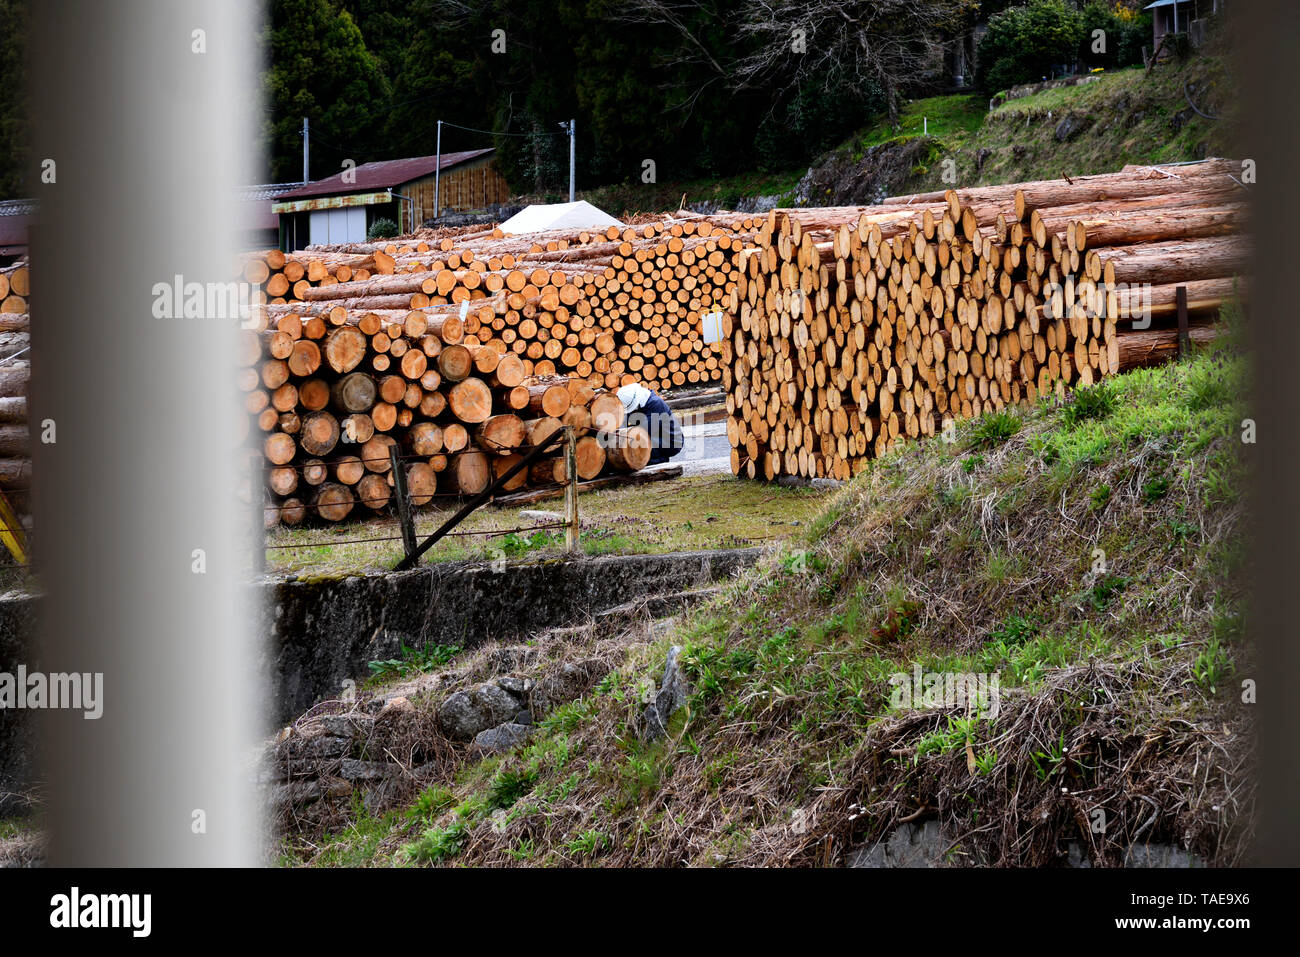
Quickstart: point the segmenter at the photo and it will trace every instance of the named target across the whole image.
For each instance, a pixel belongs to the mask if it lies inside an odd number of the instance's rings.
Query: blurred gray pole
[[[435,200],[434,217],[436,221],[441,216],[440,195],[441,139],[441,134],[442,120],[437,120],[436,145],[435,186]]]
[[[303,167],[302,180],[305,184],[310,181],[309,162],[309,117],[303,116]]]
[[[82,685],[101,688],[98,719],[72,708],[35,712],[46,788],[51,866],[246,865],[258,862],[261,829],[252,792],[255,744],[268,730],[257,719],[263,695],[251,637],[252,591],[240,581],[249,567],[247,501],[237,499],[241,411],[235,381],[238,304],[223,306],[238,278],[238,186],[264,180],[266,166],[252,154],[260,108],[252,50],[261,12],[250,0],[103,3],[99,0],[44,0],[32,5],[30,52],[33,188],[42,221],[32,249],[32,346],[33,500],[41,582],[39,671],[91,675]],[[59,276],[70,249],[94,250],[78,259],[76,281]],[[54,442],[40,441],[37,422],[56,429]]]
[[[575,199],[575,173],[576,151],[576,119],[569,120],[569,133],[570,145],[569,156],[570,164],[569,187],[569,202],[572,203]]]

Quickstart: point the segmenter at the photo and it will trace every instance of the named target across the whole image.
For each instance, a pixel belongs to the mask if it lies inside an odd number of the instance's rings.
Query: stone
[[[454,740],[470,741],[482,731],[510,721],[519,711],[521,703],[517,697],[496,683],[489,682],[470,689],[456,692],[449,696],[438,709],[438,723],[444,734]]]
[[[354,714],[337,714],[335,715],[323,715],[315,720],[324,730],[327,734],[346,737],[350,737],[361,731],[365,731],[373,725],[373,719],[366,715]]]
[[[531,521],[555,523],[564,521],[564,517],[560,514],[556,512],[540,510],[522,510],[519,514],[520,519],[524,521]]]
[[[1087,118],[1074,114],[1068,114],[1057,124],[1054,135],[1058,142],[1066,142],[1085,130],[1091,125]]]
[[[522,697],[530,691],[533,683],[530,679],[514,676],[503,676],[493,679],[497,685],[514,695]]]
[[[394,766],[381,762],[364,761],[350,758],[346,758],[342,761],[338,776],[350,781],[370,781],[383,779],[393,772]]]
[[[1134,844],[1126,850],[1123,867],[1128,868],[1171,868],[1176,869],[1205,868],[1209,865],[1201,858],[1176,846],[1161,844]]]
[[[350,737],[327,734],[318,734],[309,736],[295,736],[282,743],[278,749],[281,759],[289,758],[300,759],[328,759],[341,757],[351,749],[352,742]]]
[[[526,709],[519,711],[514,720],[514,723],[519,725],[530,726],[534,723],[532,715],[530,711]]]
[[[496,727],[482,731],[475,736],[473,743],[477,749],[487,752],[495,752],[506,751],[524,743],[530,738],[533,729],[527,725],[516,723],[504,723]]]
[[[686,703],[689,692],[689,686],[680,665],[681,646],[673,645],[669,650],[662,679],[658,691],[644,713],[645,736],[650,740],[666,735],[668,722],[673,714]]]
[[[848,866],[858,868],[929,868],[946,866],[945,856],[952,844],[936,820],[929,820],[922,824],[906,823],[895,828],[876,844],[854,850],[848,855]]]

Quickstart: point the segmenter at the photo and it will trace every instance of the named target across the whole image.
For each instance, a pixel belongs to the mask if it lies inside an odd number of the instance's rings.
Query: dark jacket
[[[663,400],[656,393],[651,393],[650,397],[643,406],[628,415],[628,426],[640,426],[649,432],[653,450],[648,464],[661,464],[681,452],[684,445],[684,434],[676,417]]]

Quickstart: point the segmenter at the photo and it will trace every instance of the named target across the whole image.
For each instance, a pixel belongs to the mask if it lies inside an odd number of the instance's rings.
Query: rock
[[[299,736],[288,739],[277,748],[281,760],[290,757],[297,759],[326,759],[343,757],[351,748],[352,742],[350,737],[327,734],[319,734],[308,736]]]
[[[1058,142],[1066,142],[1085,130],[1092,124],[1086,117],[1074,114],[1067,114],[1056,127],[1054,136]]]
[[[514,720],[514,723],[519,725],[530,726],[534,723],[532,715],[530,711],[526,709],[519,711]]]
[[[1176,846],[1160,844],[1136,844],[1129,847],[1126,852],[1123,866],[1127,868],[1172,868],[1176,869],[1205,868],[1209,865],[1201,858]]]
[[[470,741],[480,732],[507,722],[519,712],[521,703],[517,697],[496,683],[489,682],[471,689],[455,692],[446,699],[438,710],[438,723],[444,734],[454,740]]]
[[[358,714],[321,715],[316,721],[324,730],[327,734],[345,737],[351,737],[360,732],[364,732],[373,726],[374,719],[366,715]]]
[[[520,519],[524,521],[551,522],[559,523],[565,520],[560,513],[550,511],[536,510],[522,510],[519,514]]]
[[[895,828],[876,844],[854,850],[848,856],[848,866],[858,868],[925,868],[946,866],[945,856],[951,843],[936,820],[930,820],[922,824],[908,823]]]
[[[513,672],[525,669],[535,661],[538,655],[538,649],[532,646],[522,645],[511,645],[492,649],[486,654],[487,660],[491,662],[495,671],[508,672]]]
[[[521,697],[525,695],[531,690],[533,682],[529,679],[515,676],[502,676],[493,680],[497,685],[514,695]]]
[[[339,773],[340,777],[349,781],[370,781],[383,779],[391,774],[395,770],[394,766],[381,762],[364,761],[350,758],[345,758],[342,762]]]
[[[533,729],[527,725],[516,723],[505,723],[496,727],[482,731],[475,736],[473,743],[476,748],[486,752],[507,751],[528,741]]]
[[[658,692],[644,711],[645,737],[652,740],[666,734],[668,723],[672,715],[685,704],[689,693],[689,686],[680,666],[681,646],[673,645],[669,650],[666,660],[665,668]]]

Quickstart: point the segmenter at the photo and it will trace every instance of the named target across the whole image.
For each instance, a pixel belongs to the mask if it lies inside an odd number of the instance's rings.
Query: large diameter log
[[[371,472],[362,477],[356,486],[358,503],[378,512],[386,507],[390,501],[392,492],[384,476]]]
[[[448,382],[458,382],[467,378],[473,370],[473,355],[467,347],[457,344],[452,344],[443,348],[437,357],[438,369],[443,379]]]
[[[0,396],[6,396],[25,395],[30,377],[30,365],[26,361],[14,360],[0,367]]]
[[[492,414],[492,391],[485,382],[476,378],[467,378],[453,386],[447,396],[448,406],[457,419],[468,424],[475,424],[485,422]]]
[[[1214,207],[1206,209],[1193,208],[1159,209],[1102,217],[1073,220],[1077,228],[1082,228],[1084,244],[1078,243],[1077,238],[1071,248],[1080,249],[1231,235],[1242,231],[1244,216],[1241,207]],[[1058,231],[1059,221],[1049,217],[1045,221],[1048,232]]]
[[[418,456],[426,458],[441,453],[444,447],[443,429],[435,423],[429,422],[420,422],[411,426],[404,435],[404,444],[408,451]]]
[[[457,491],[466,496],[475,495],[485,490],[491,482],[492,472],[489,456],[477,450],[467,450],[455,456],[444,474],[448,479],[451,490]]]
[[[351,511],[356,501],[350,488],[337,483],[323,483],[313,494],[311,501],[313,510],[324,520],[334,522],[343,520]]]
[[[0,397],[0,422],[27,422],[27,399],[23,396]]]
[[[288,496],[297,489],[299,481],[299,473],[297,469],[286,467],[277,467],[270,470],[268,478],[268,485],[277,496]]]
[[[505,474],[522,460],[523,455],[518,453],[510,453],[505,455],[495,456],[492,460],[493,473],[495,478],[499,478]],[[529,476],[526,468],[516,473],[503,484],[503,490],[510,491],[519,489],[526,485]]]
[[[621,471],[636,471],[647,466],[652,452],[651,440],[647,431],[639,427],[627,427],[616,433],[603,436],[608,463],[614,468]]]
[[[279,511],[280,521],[286,525],[293,526],[300,524],[306,516],[307,509],[305,503],[298,497],[289,497],[282,502]]]
[[[485,451],[506,454],[524,444],[526,429],[523,420],[511,413],[490,416],[475,430],[476,444]]]
[[[360,457],[368,471],[381,474],[389,472],[391,468],[390,447],[396,442],[393,438],[385,434],[376,434],[362,446]]]
[[[530,398],[529,405],[529,410],[538,415],[548,416],[557,418],[563,415],[571,403],[571,396],[565,384],[539,383],[528,386]]]
[[[601,432],[618,432],[625,423],[626,415],[622,402],[616,393],[607,392],[599,395],[592,399],[589,408],[591,413],[592,427]]]
[[[1103,247],[1092,250],[1100,257],[1104,267],[1103,279],[1108,283],[1147,283],[1155,285],[1184,283],[1195,280],[1229,277],[1249,271],[1251,253],[1249,243],[1242,237],[1227,237],[1166,242],[1124,247]]]
[[[0,485],[7,489],[26,488],[30,486],[31,474],[31,460],[24,458],[8,458],[0,460]]]
[[[357,327],[347,325],[334,328],[326,338],[324,350],[325,360],[336,373],[343,374],[350,372],[358,366],[366,356],[368,345],[367,337]]]
[[[542,417],[537,419],[530,420],[524,423],[528,444],[532,446],[540,445],[557,432],[563,428],[563,423],[560,419],[552,417]]]
[[[422,506],[433,500],[437,490],[437,473],[431,466],[422,462],[412,464],[407,470],[406,478],[408,497],[411,504],[416,507]]]
[[[501,357],[490,378],[492,384],[500,387],[512,389],[522,383],[526,377],[525,367],[521,358],[512,352]]]
[[[329,454],[338,443],[340,436],[340,427],[337,419],[327,411],[311,412],[302,418],[298,443],[307,454],[314,457],[322,457]]]
[[[1156,365],[1177,356],[1178,329],[1162,329],[1157,330],[1123,331],[1117,334],[1117,371],[1122,372],[1137,368]],[[1200,346],[1212,342],[1217,336],[1217,329],[1212,324],[1189,327],[1189,336],[1193,344]]]
[[[275,465],[284,465],[292,461],[297,451],[297,444],[292,436],[284,433],[276,432],[266,436],[263,445],[263,453],[267,461]]]
[[[607,455],[605,447],[597,437],[588,435],[578,439],[575,446],[576,471],[579,479],[586,480],[595,478],[604,469],[607,459]]]

